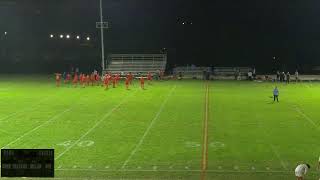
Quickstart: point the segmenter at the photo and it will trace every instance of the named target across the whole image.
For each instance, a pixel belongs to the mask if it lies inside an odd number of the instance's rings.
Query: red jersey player
[[[81,73],[79,77],[80,84],[82,87],[83,83],[83,74]]]
[[[86,85],[89,86],[90,82],[90,76],[88,74],[86,77]]]
[[[116,86],[117,79],[115,74],[112,78],[113,88],[117,87]]]
[[[86,75],[84,74],[82,74],[80,80],[80,82],[83,88],[85,87],[86,81]]]
[[[95,83],[95,75],[92,73],[90,76],[91,85],[93,86]]]
[[[76,87],[78,83],[78,76],[76,72],[73,79],[73,82],[72,82]]]
[[[140,84],[142,89],[144,89],[144,77],[142,75],[140,78]]]
[[[147,79],[149,83],[150,84],[152,80],[152,76],[150,72],[148,72],[147,77]]]
[[[66,78],[64,82],[65,84],[70,82],[71,78],[71,77],[70,73],[67,73]]]
[[[105,74],[104,79],[105,90],[109,89],[108,88],[109,83],[109,79],[108,74]]]
[[[112,74],[110,73],[109,72],[107,76],[109,84],[109,86],[112,82]]]
[[[95,82],[96,80],[98,87],[100,85],[100,81],[101,81],[99,74],[96,74],[95,77]]]
[[[60,86],[61,74],[59,73],[55,73],[56,85],[58,88]]]
[[[130,85],[131,85],[133,78],[133,76],[131,72],[129,72],[126,77],[128,80]]]
[[[118,72],[115,77],[116,81],[116,84],[117,86],[120,79],[120,74]]]
[[[128,76],[125,80],[125,84],[127,91],[129,88],[129,84],[130,82]]]

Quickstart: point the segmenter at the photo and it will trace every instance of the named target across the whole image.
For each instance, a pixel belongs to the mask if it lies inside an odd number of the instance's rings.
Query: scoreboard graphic
[[[1,177],[54,177],[54,149],[1,149]]]

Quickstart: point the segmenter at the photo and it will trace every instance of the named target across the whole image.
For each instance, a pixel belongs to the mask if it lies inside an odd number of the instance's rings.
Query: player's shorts
[[[295,171],[295,176],[298,177],[303,177],[303,173],[299,172],[300,171]]]

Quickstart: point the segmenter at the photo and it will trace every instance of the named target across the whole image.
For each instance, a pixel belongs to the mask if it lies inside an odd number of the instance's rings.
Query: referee
[[[273,91],[274,101],[274,103],[276,99],[278,101],[276,102],[280,102],[278,100],[279,93],[279,91],[276,86]]]

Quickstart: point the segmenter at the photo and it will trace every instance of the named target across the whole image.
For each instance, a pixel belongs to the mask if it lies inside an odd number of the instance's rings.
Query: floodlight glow
[[[60,38],[63,38],[65,36],[61,35],[60,34]]]
[[[80,39],[80,36],[78,35],[77,34],[76,39]]]
[[[85,38],[89,41],[90,39],[90,37]]]
[[[7,35],[7,32],[4,32],[5,35]]]
[[[50,34],[50,38],[53,38],[55,36],[52,34]]]
[[[184,25],[185,23],[186,22],[181,23]]]
[[[66,38],[69,39],[70,37],[70,35],[66,35]]]

